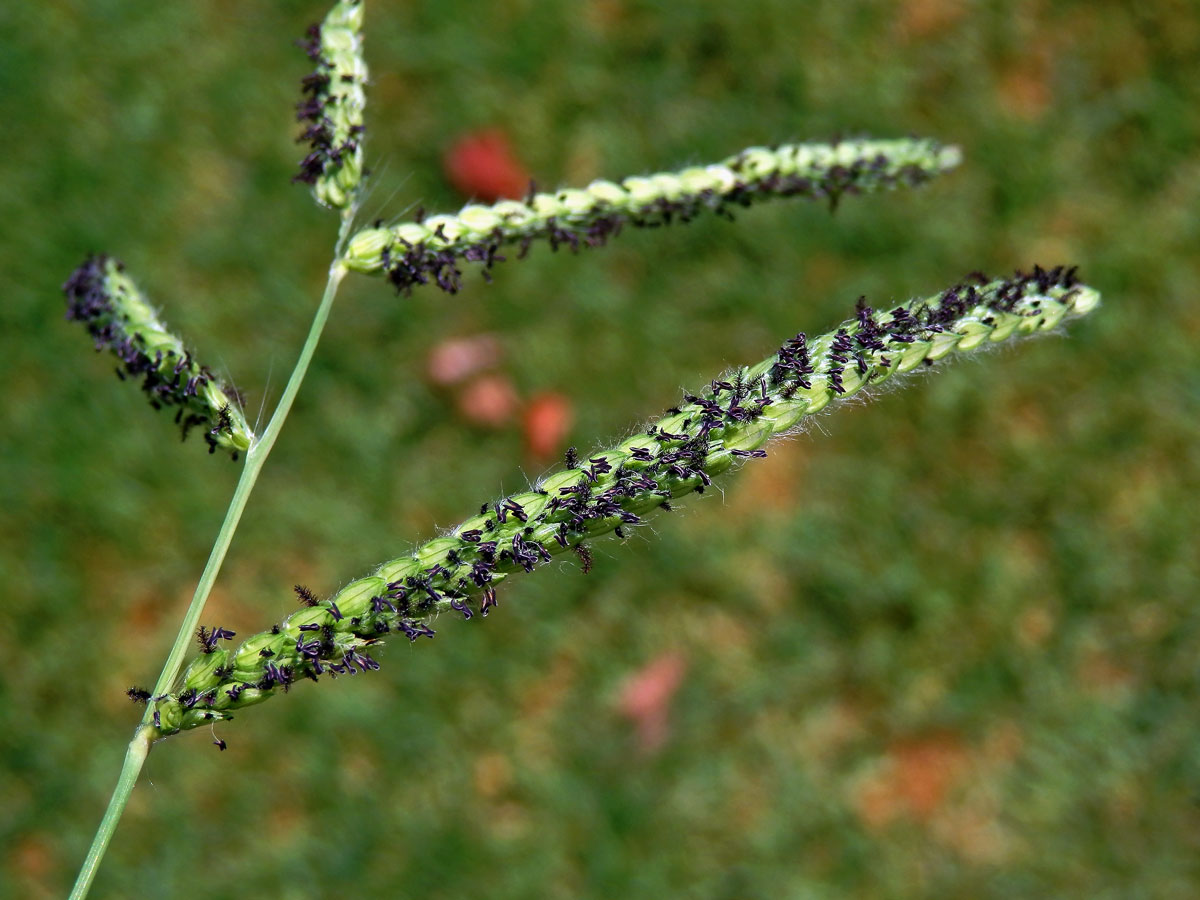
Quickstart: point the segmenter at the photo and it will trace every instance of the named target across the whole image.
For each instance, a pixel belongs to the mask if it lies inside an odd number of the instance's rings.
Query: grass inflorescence
[[[343,0],[333,7],[322,23],[312,25],[302,46],[316,65],[315,70],[303,78],[301,84],[304,97],[297,106],[297,119],[308,124],[298,140],[309,142],[310,151],[300,163],[300,171],[292,180],[311,184],[314,198],[323,206],[340,209],[351,206],[364,174],[363,149],[365,90],[368,73],[362,49],[363,6],[360,0]]]
[[[234,388],[223,384],[207,366],[199,364],[181,340],[167,328],[130,278],[125,273],[123,264],[110,257],[96,254],[81,264],[62,286],[68,302],[67,318],[83,322],[99,350],[109,348],[121,362],[116,374],[123,380],[128,376],[139,378],[153,408],[176,408],[175,419],[185,439],[193,428],[201,428],[211,453],[220,448],[230,452],[235,459],[250,447],[255,437],[244,419],[242,399]]]
[[[824,200],[835,206],[842,196],[917,185],[956,166],[962,157],[958,149],[932,140],[902,139],[898,140],[861,140],[781,145],[775,148],[751,147],[717,164],[612,181],[598,180],[584,188],[530,193],[523,201],[503,200],[489,206],[472,204],[452,215],[438,215],[388,227],[376,226],[362,230],[350,239],[344,260],[349,269],[367,273],[383,273],[399,292],[408,293],[414,286],[432,283],[452,294],[462,285],[462,261],[479,264],[486,278],[495,264],[504,260],[501,249],[515,245],[522,258],[536,241],[546,241],[554,251],[563,246],[575,250],[601,246],[627,226],[656,227],[690,220],[705,210],[732,219],[733,210],[772,198],[795,197]]]
[[[919,184],[959,164],[959,150],[930,140],[859,140],[753,147],[714,164],[541,193],[531,184],[525,199],[467,205],[458,212],[354,230],[365,175],[363,146],[366,66],[362,51],[363,0],[339,0],[301,44],[316,68],[303,79],[297,114],[310,147],[294,180],[308,184],[318,204],[339,210],[341,222],[324,292],[279,402],[258,438],[246,426],[237,395],[201,366],[165,326],[115,260],[92,256],[67,280],[68,317],[83,321],[100,349],[111,348],[124,366],[117,374],[139,376],[154,407],[175,407],[182,431],[203,426],[208,445],[247,455],[219,532],[154,687],[130,687],[128,697],[144,706],[110,803],[76,881],[73,899],[86,895],[154,740],[220,720],[287,690],[297,682],[377,670],[378,648],[390,637],[434,637],[437,615],[488,616],[505,579],[572,555],[585,573],[593,567],[595,541],[610,534],[622,539],[690,494],[707,492],[719,476],[766,454],[769,441],[803,428],[812,416],[946,359],[1048,331],[1095,308],[1100,296],[1062,267],[995,280],[976,275],[932,297],[877,311],[860,299],[851,319],[817,338],[798,333],[762,362],[725,373],[616,445],[581,455],[569,449],[563,469],[540,478],[530,489],[481,505],[477,514],[328,595],[296,585],[299,609],[269,629],[242,639],[226,625],[200,626],[201,616],[258,477],[300,391],[341,283],[348,271],[384,276],[402,294],[429,283],[453,294],[461,288],[464,270],[475,265],[486,279],[511,247],[522,258],[538,241],[572,250],[601,246],[626,227],[664,227],[709,212],[731,220],[739,209],[773,198],[803,197],[836,206],[844,196]],[[773,245],[766,235],[753,243],[765,256]],[[189,645],[200,650],[185,671]]]
[[[566,469],[539,480],[533,489],[481,507],[478,514],[323,600],[297,585],[302,608],[269,630],[252,636],[234,650],[220,646],[235,634],[220,627],[199,630],[200,654],[173,692],[151,697],[139,691],[131,697],[151,703],[154,728],[163,736],[229,717],[234,711],[264,701],[296,681],[378,669],[373,653],[386,636],[433,637],[432,618],[443,611],[485,616],[496,603],[496,586],[511,574],[530,571],[560,555],[574,551],[585,571],[592,565],[586,541],[612,532],[620,537],[679,498],[708,489],[713,478],[750,459],[766,456],[765,443],[802,426],[806,417],[866,390],[959,353],[975,352],[1012,339],[1044,333],[1097,307],[1099,294],[1076,281],[1074,270],[1058,267],[993,281],[977,274],[937,295],[877,312],[860,300],[853,318],[816,339],[798,333],[764,361],[726,374],[617,446],[582,456],[569,450]]]

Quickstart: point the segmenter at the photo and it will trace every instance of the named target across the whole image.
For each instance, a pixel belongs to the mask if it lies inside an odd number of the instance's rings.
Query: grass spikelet
[[[354,271],[385,274],[398,291],[407,292],[415,285],[433,283],[451,294],[461,289],[462,261],[481,265],[486,276],[495,263],[505,260],[500,249],[516,245],[522,258],[535,241],[546,241],[552,249],[602,246],[625,226],[652,227],[687,221],[706,210],[732,219],[734,209],[776,197],[802,197],[836,204],[842,196],[919,184],[959,164],[960,151],[931,140],[904,139],[900,140],[865,140],[783,145],[773,149],[753,147],[713,165],[610,181],[596,181],[582,189],[565,189],[549,193],[531,192],[524,202],[504,200],[491,205],[468,205],[454,215],[440,215],[394,226],[365,228],[350,239],[343,261]]]
[[[811,340],[799,333],[766,359],[713,382],[648,427],[613,447],[583,456],[569,454],[568,467],[539,481],[533,489],[484,506],[478,515],[336,592],[330,599],[305,606],[274,627],[250,638],[234,650],[218,649],[217,642],[233,635],[221,627],[199,633],[203,654],[194,661],[176,690],[150,699],[157,734],[166,735],[229,717],[237,710],[269,698],[297,681],[378,669],[373,655],[386,638],[399,634],[411,641],[435,635],[429,621],[439,613],[458,613],[469,619],[495,605],[497,585],[511,574],[530,571],[564,553],[575,551],[585,572],[593,562],[585,540],[639,526],[651,514],[692,493],[703,493],[716,476],[766,454],[767,441],[800,428],[805,418],[861,392],[958,354],[974,353],[993,345],[1053,330],[1067,320],[1090,313],[1100,301],[1097,292],[1076,282],[1074,271],[1059,267],[992,281],[958,284],[939,294],[877,313],[860,301],[854,317],[832,331]],[[316,595],[297,589],[305,603]]]
[[[67,319],[83,321],[98,351],[108,347],[122,362],[116,373],[123,381],[127,376],[142,377],[142,387],[154,408],[176,408],[176,421],[185,440],[192,428],[201,427],[211,453],[219,447],[231,453],[234,459],[251,446],[254,437],[243,416],[241,399],[235,390],[222,384],[207,366],[199,365],[177,336],[167,328],[116,259],[101,255],[89,257],[62,285],[68,302]]]
[[[309,142],[310,152],[300,163],[300,171],[292,180],[311,184],[315,201],[328,208],[345,209],[351,206],[364,177],[363,150],[365,87],[368,76],[362,45],[363,0],[341,0],[329,12],[322,23],[312,25],[302,46],[317,68],[300,82],[304,97],[297,106],[297,119],[308,124],[298,140]]]

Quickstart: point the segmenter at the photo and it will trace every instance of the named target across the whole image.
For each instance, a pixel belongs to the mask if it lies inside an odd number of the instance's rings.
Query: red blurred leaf
[[[867,825],[876,829],[884,827],[897,818],[905,816],[920,822],[928,822],[941,810],[948,796],[965,773],[967,760],[967,748],[959,737],[953,734],[936,734],[913,740],[896,742],[889,748],[883,764],[860,788],[857,797],[860,816]]]
[[[557,456],[562,449],[573,420],[573,410],[568,398],[557,392],[541,392],[531,398],[524,412],[523,421],[524,436],[529,453],[537,462],[545,462]]]
[[[427,371],[430,381],[439,386],[453,385],[483,370],[496,366],[502,359],[504,349],[496,337],[489,333],[464,337],[447,339],[435,345],[430,352],[427,361]]]
[[[464,386],[457,399],[458,410],[470,424],[492,428],[500,428],[512,421],[519,405],[519,398],[511,381],[505,374],[487,374],[476,378]]]
[[[446,152],[443,158],[444,171],[451,184],[465,197],[491,203],[503,198],[520,199],[526,194],[531,178],[524,166],[518,161],[506,136],[498,130],[491,129],[470,133],[457,140]]]
[[[669,734],[668,716],[670,703],[681,684],[688,665],[682,655],[672,652],[659,656],[627,679],[621,690],[619,708],[620,713],[632,721],[637,731],[639,748],[649,755],[661,749]]]

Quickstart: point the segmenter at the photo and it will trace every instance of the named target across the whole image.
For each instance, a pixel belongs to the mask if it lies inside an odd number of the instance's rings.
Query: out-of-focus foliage
[[[1200,19],[1189,4],[962,4],[936,0],[883,4],[614,0],[474,4],[444,1],[368,7],[370,218],[459,205],[439,161],[461,135],[499,126],[539,184],[575,183],[719,158],[748,144],[849,134],[930,135],[965,147],[963,168],[917,192],[859,198],[836,211],[786,203],[681,228],[638,233],[578,258],[541,251],[450,298],[429,289],[399,300],[377,281],[348,280],[305,387],[248,511],[205,619],[247,634],[288,612],[295,581],[325,593],[541,471],[522,429],[522,403],[567,396],[580,449],[617,436],[725,364],[756,359],[798,329],[821,331],[863,294],[878,307],[941,287],[966,272],[1076,262],[1107,305],[1068,337],[1021,346],[837,416],[629,545],[600,544],[589,576],[571,564],[510,584],[487,621],[441,621],[436,641],[386,648],[382,673],[311,687],[222,727],[223,755],[199,732],[157,748],[117,834],[93,896],[319,895],[348,891],[406,897],[1192,896],[1200,879],[1200,578],[1194,545],[1200,529]],[[6,131],[0,199],[0,373],[5,449],[0,470],[0,566],[6,627],[0,631],[0,896],[60,896],[83,856],[137,715],[123,689],[152,682],[232,490],[237,467],[187,446],[64,318],[59,284],[89,251],[117,254],[192,347],[248,395],[250,416],[281,388],[318,297],[334,226],[289,179],[301,154],[291,113],[307,62],[289,41],[326,10],[306,4],[137,4],[9,4],[0,14],[0,84]],[[507,422],[477,383],[445,388],[426,375],[429,348],[477,334],[493,335],[492,396],[506,397]]]

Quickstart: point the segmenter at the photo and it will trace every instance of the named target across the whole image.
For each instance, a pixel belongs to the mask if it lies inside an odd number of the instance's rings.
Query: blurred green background
[[[463,415],[461,390],[434,387],[426,373],[430,347],[489,332],[504,351],[493,373],[524,402],[546,391],[569,398],[581,449],[616,437],[731,364],[758,360],[795,330],[824,331],[864,293],[878,306],[939,290],[968,271],[1076,263],[1107,304],[1069,333],[957,366],[870,405],[847,408],[628,543],[600,542],[590,576],[569,562],[509,583],[487,622],[441,620],[436,641],[386,649],[381,674],[300,688],[219,728],[225,754],[200,730],[157,748],[116,835],[94,896],[696,897],[701,898],[1004,896],[1193,897],[1200,888],[1200,365],[1200,14],[1193,3],[1021,3],[576,0],[475,3],[445,0],[368,5],[369,159],[377,174],[365,216],[457,208],[441,157],[461,134],[499,127],[540,184],[573,183],[718,159],[747,145],[846,134],[929,135],[964,146],[963,169],[918,191],[847,200],[838,211],[787,201],[679,228],[627,232],[606,249],[572,256],[542,248],[451,298],[429,289],[398,300],[381,281],[348,281],[294,412],[256,491],[204,620],[251,634],[292,610],[294,581],[327,592],[537,475],[518,415],[486,428]],[[308,63],[290,41],[325,12],[318,3],[47,2],[0,9],[0,94],[6,133],[0,171],[0,362],[4,458],[1,464],[0,897],[60,896],[72,879],[107,800],[136,714],[123,689],[153,681],[221,519],[238,467],[178,435],[64,317],[60,284],[89,251],[114,253],[206,362],[234,376],[254,413],[277,398],[316,304],[336,224],[289,180],[299,156],[291,110]]]

